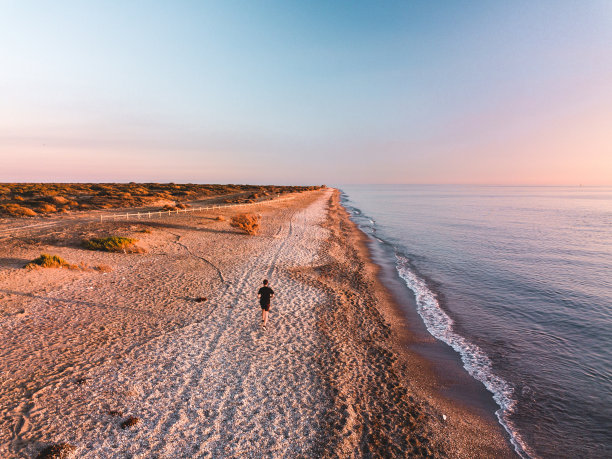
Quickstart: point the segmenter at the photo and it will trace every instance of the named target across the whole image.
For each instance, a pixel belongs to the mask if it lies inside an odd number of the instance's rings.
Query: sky
[[[591,0],[435,1],[266,1],[63,1],[0,0],[0,181],[258,183],[293,184],[402,183],[532,185],[612,185],[612,2]]]

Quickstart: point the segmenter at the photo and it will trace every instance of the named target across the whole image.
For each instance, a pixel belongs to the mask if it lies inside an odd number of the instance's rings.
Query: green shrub
[[[59,268],[78,269],[78,267],[69,263],[65,260],[57,255],[42,254],[34,260],[33,260],[24,267],[28,269],[43,268]]]
[[[134,244],[139,241],[135,239],[117,236],[110,236],[112,237],[98,238],[82,241],[82,245],[85,249],[112,252],[118,252],[141,253],[145,251]]]

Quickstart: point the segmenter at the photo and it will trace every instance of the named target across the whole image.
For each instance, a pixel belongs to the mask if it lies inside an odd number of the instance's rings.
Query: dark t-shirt
[[[258,294],[260,295],[260,304],[266,305],[270,304],[270,298],[274,293],[274,292],[270,287],[266,286],[263,287],[258,290]]]

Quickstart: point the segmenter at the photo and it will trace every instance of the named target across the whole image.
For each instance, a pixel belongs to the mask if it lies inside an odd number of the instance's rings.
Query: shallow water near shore
[[[394,249],[386,251],[398,274],[415,294],[417,311],[430,334],[454,349],[459,355],[467,372],[489,390],[498,407],[497,414],[499,421],[509,433],[517,453],[524,457],[610,457],[612,453],[612,389],[610,345],[612,341],[612,282],[609,275],[612,265],[612,188],[417,186],[342,186],[344,204],[364,231]]]

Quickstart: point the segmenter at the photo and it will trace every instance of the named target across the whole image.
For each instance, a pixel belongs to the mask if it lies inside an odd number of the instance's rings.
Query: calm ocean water
[[[500,407],[496,416],[511,436],[515,448],[522,457],[546,457],[595,458],[612,457],[612,188],[570,187],[490,187],[385,185],[381,186],[342,186],[344,204],[365,232],[393,247],[395,268],[416,297],[418,312],[430,333],[456,350],[469,374],[484,384]]]

